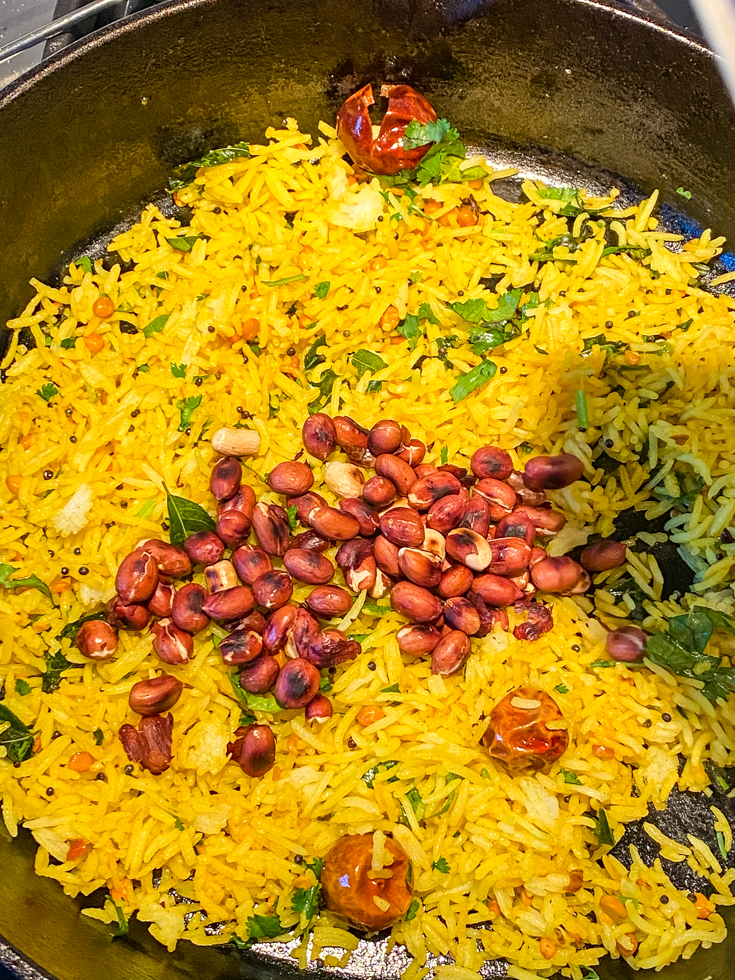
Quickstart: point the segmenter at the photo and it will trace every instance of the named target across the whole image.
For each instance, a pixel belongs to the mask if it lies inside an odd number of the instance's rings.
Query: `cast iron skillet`
[[[344,97],[367,81],[406,81],[420,89],[471,145],[484,148],[497,163],[513,162],[526,173],[600,189],[616,184],[629,197],[660,187],[669,224],[695,232],[698,222],[735,241],[735,118],[707,48],[655,20],[586,0],[224,0],[185,0],[163,6],[79,43],[0,94],[0,323],[17,314],[30,296],[28,277],[53,278],[80,250],[101,254],[112,229],[134,219],[142,201],[159,196],[173,167],[212,148],[243,139],[261,140],[265,129],[292,114],[312,133],[321,118],[331,120]],[[61,980],[185,978],[274,978],[297,974],[291,962],[254,952],[246,955],[183,943],[170,955],[134,922],[128,940],[111,943],[109,928],[78,914],[80,908],[102,898],[70,901],[55,884],[32,874],[34,843],[25,832],[12,845],[0,827],[0,960],[29,980],[47,976]],[[676,796],[663,814],[652,815],[668,834],[685,842],[687,828],[707,840],[716,852],[708,806],[716,802],[735,826],[735,806],[717,791],[712,798]],[[731,976],[735,930],[726,942],[666,971],[666,980]],[[387,957],[384,942],[363,942],[350,973],[371,978],[397,976],[405,962],[399,950]],[[615,847],[622,861],[632,839],[651,860],[658,849],[635,827]],[[623,960],[599,967],[602,980],[633,976]],[[681,888],[703,888],[686,865],[670,868]],[[677,186],[693,192],[687,216],[677,212]],[[487,975],[504,975],[502,962],[488,965]]]

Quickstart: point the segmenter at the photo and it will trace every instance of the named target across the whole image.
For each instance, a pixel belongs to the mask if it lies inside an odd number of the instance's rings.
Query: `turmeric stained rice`
[[[175,191],[176,204],[193,209],[188,226],[151,206],[109,246],[107,260],[73,262],[58,289],[33,280],[36,295],[11,327],[0,409],[0,571],[0,703],[33,732],[33,754],[13,766],[5,721],[0,713],[0,793],[4,823],[13,836],[26,827],[38,841],[36,872],[91,900],[85,914],[113,923],[135,914],[169,950],[182,938],[201,945],[262,939],[281,955],[345,966],[358,941],[339,918],[318,909],[318,860],[344,833],[392,835],[413,862],[416,899],[390,936],[411,955],[384,968],[412,980],[433,965],[443,980],[469,980],[487,959],[505,958],[512,978],[562,974],[580,980],[606,955],[627,957],[638,969],[659,968],[726,937],[720,906],[731,905],[734,874],[701,840],[673,841],[649,821],[649,803],[660,810],[674,787],[701,792],[711,785],[704,764],[735,765],[735,701],[709,701],[697,677],[680,677],[657,664],[631,667],[608,660],[605,630],[634,620],[652,634],[699,602],[732,614],[735,555],[735,445],[733,437],[735,302],[700,287],[701,268],[722,250],[707,231],[689,242],[658,227],[655,196],[623,210],[606,199],[567,195],[526,180],[520,204],[492,193],[505,170],[467,184],[428,185],[408,193],[356,180],[329,125],[316,143],[289,120],[286,127]],[[262,498],[266,473],[300,451],[303,420],[314,411],[352,416],[364,425],[393,417],[429,446],[426,462],[465,462],[483,444],[507,448],[520,471],[531,454],[571,452],[585,461],[585,479],[550,495],[569,522],[548,548],[557,555],[613,532],[615,519],[630,508],[644,516],[621,567],[597,574],[589,595],[549,599],[555,628],[533,643],[499,631],[475,641],[463,675],[435,676],[426,661],[401,656],[395,634],[405,621],[390,609],[362,611],[349,628],[361,637],[362,655],[330,676],[333,717],[316,725],[295,711],[251,711],[277,733],[276,766],[255,780],[229,761],[226,749],[242,713],[211,629],[196,636],[190,663],[169,669],[185,686],[174,709],[173,764],[159,777],[130,764],[116,733],[135,717],[128,707],[129,689],[161,668],[147,633],[121,632],[115,660],[87,662],[61,630],[113,596],[116,567],[140,539],[165,534],[167,490],[210,508],[211,433],[237,422],[261,435],[243,478]],[[570,747],[548,773],[513,777],[491,760],[480,742],[492,705],[524,683],[553,695],[569,725]],[[711,896],[689,896],[672,885],[658,859],[648,868],[633,847],[630,868],[610,853],[627,824],[639,820],[670,861],[684,862],[711,885]],[[690,592],[668,594],[654,546],[671,540],[694,575]],[[483,351],[469,300],[518,326]],[[733,641],[717,633],[708,651],[729,664]],[[733,837],[723,814],[712,806],[713,825],[729,852]],[[355,720],[366,703],[382,708],[365,728]],[[318,483],[325,465],[309,459]]]

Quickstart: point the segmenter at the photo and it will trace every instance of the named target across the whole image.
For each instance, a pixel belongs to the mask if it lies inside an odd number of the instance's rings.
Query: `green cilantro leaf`
[[[171,363],[170,368],[172,375],[177,378],[184,379],[186,378],[187,368],[186,364],[183,363],[179,364]]]
[[[41,388],[36,391],[36,392],[42,399],[48,403],[50,403],[51,399],[58,394],[58,390],[54,383],[44,383]]]
[[[414,919],[417,913],[421,906],[420,899],[414,898],[411,903],[407,912],[405,916],[406,921],[410,921]]]
[[[432,869],[437,870],[442,873],[447,874],[450,872],[451,868],[445,858],[441,857],[437,861],[432,862]]]
[[[449,132],[451,127],[447,119],[439,119],[422,124],[413,119],[406,128],[402,141],[404,149],[411,150],[424,146],[430,143],[439,143]]]
[[[560,772],[563,775],[565,783],[573,785],[583,785],[577,774],[572,771],[565,769],[561,769]]]
[[[74,348],[76,343],[77,338],[75,337],[64,338],[60,343],[60,347],[66,350]]]
[[[178,427],[178,431],[183,432],[190,426],[192,417],[195,411],[202,402],[202,395],[188,397],[186,400],[181,400],[177,401],[176,406],[180,413],[180,422]]]
[[[289,525],[291,532],[295,531],[299,523],[298,516],[298,508],[295,504],[287,507],[287,513]]]
[[[446,446],[442,448],[440,457],[442,466],[448,464],[448,450]]]
[[[244,706],[254,711],[260,711],[268,713],[275,713],[282,710],[276,699],[272,694],[258,695],[246,691],[240,686],[238,674],[230,673],[229,678],[236,697]]]
[[[478,365],[467,372],[459,376],[455,384],[450,390],[450,395],[455,403],[462,400],[489,381],[494,377],[497,371],[497,366],[493,361],[483,360]]]
[[[314,295],[320,299],[324,299],[327,295],[329,291],[331,283],[328,281],[324,281],[317,284],[314,288]]]
[[[24,696],[30,693],[32,689],[30,684],[23,679],[17,679],[15,683],[15,690],[18,695]]]
[[[129,924],[123,912],[122,908],[115,903],[108,894],[107,899],[113,906],[117,916],[118,924],[115,933],[113,933],[112,938],[114,940],[126,937],[129,932]]]
[[[692,197],[692,191],[687,190],[680,186],[676,189],[676,193],[681,196],[690,201]]]
[[[84,273],[91,273],[93,270],[93,264],[91,258],[85,255],[84,255],[76,259],[74,264],[83,270]]]
[[[562,694],[566,694],[569,693],[569,688],[565,684],[561,683],[555,686],[555,690]]]
[[[404,320],[401,321],[396,329],[397,333],[407,339],[410,351],[414,351],[421,335],[419,323],[419,316],[408,313]]]

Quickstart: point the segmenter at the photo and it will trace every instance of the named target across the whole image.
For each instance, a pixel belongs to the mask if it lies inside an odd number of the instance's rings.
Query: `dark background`
[[[688,0],[657,0],[658,4],[668,15],[674,21],[684,27],[697,33],[701,33],[694,13]],[[0,980],[13,980],[13,976],[0,964]]]

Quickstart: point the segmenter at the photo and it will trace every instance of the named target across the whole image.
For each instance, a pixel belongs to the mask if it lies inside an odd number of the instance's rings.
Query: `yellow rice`
[[[395,417],[431,448],[427,459],[459,462],[485,443],[506,447],[521,470],[530,452],[572,451],[585,460],[589,480],[552,495],[570,522],[549,549],[556,554],[612,529],[615,516],[631,506],[653,519],[668,510],[652,490],[678,495],[677,468],[699,475],[709,491],[666,527],[698,573],[693,592],[729,612],[735,545],[720,545],[718,536],[735,521],[733,299],[692,286],[697,269],[722,249],[708,232],[687,243],[657,227],[655,197],[614,215],[617,242],[652,250],[643,262],[621,253],[603,257],[601,240],[586,240],[571,262],[531,263],[540,243],[569,230],[555,202],[526,181],[527,202],[513,205],[492,193],[493,176],[471,192],[486,215],[470,230],[425,220],[408,209],[406,198],[346,182],[351,171],[329,126],[315,145],[290,122],[247,158],[203,171],[177,200],[195,207],[189,235],[205,234],[185,253],[167,244],[180,225],[151,206],[111,246],[133,270],[71,267],[59,289],[32,280],[37,294],[15,321],[0,404],[0,560],[54,586],[55,606],[37,590],[0,591],[0,678],[7,706],[37,733],[34,756],[17,768],[0,760],[1,815],[11,835],[26,826],[39,844],[35,868],[73,896],[98,892],[85,913],[114,923],[113,898],[126,917],[135,914],[169,950],[182,938],[204,946],[246,936],[248,918],[276,910],[292,935],[307,925],[290,908],[294,889],[312,883],[293,858],[322,856],[343,833],[373,833],[379,869],[384,835],[392,834],[413,860],[418,909],[391,932],[414,958],[403,976],[415,980],[439,953],[453,959],[435,970],[440,980],[472,980],[486,958],[505,957],[516,980],[562,973],[577,980],[631,932],[640,942],[633,965],[656,969],[725,938],[719,907],[731,904],[734,874],[696,837],[684,845],[645,825],[664,857],[688,863],[714,886],[708,919],[669,881],[658,860],[648,868],[634,850],[627,870],[593,834],[597,809],[604,805],[616,841],[628,822],[647,818],[649,802],[660,808],[673,788],[703,791],[710,783],[703,764],[735,765],[734,699],[711,706],[693,682],[651,665],[649,670],[591,666],[605,657],[603,627],[628,619],[632,601],[606,590],[630,575],[645,595],[643,627],[654,631],[695,597],[662,600],[662,571],[652,556],[629,550],[625,567],[596,576],[596,596],[553,599],[554,630],[532,644],[500,632],[476,641],[464,675],[442,678],[397,650],[398,615],[360,616],[350,629],[365,635],[362,656],[333,675],[334,717],[317,727],[293,711],[276,716],[277,764],[263,779],[250,780],[225,754],[241,713],[210,633],[197,636],[192,662],[170,670],[186,684],[174,715],[173,766],[160,777],[128,765],[116,731],[134,717],[126,700],[132,684],[160,670],[148,636],[122,632],[115,661],[91,664],[57,636],[63,626],[109,599],[118,562],[142,537],[161,534],[167,487],[211,509],[207,479],[214,455],[205,435],[249,412],[263,442],[245,477],[259,496],[267,489],[258,478],[300,449],[300,427],[318,390],[307,385],[302,355],[319,332],[328,340],[310,382],[331,370],[339,376],[323,410],[351,415],[365,425]],[[570,748],[548,774],[512,778],[490,761],[479,741],[493,703],[526,682],[552,694],[570,725]],[[464,341],[468,326],[446,304],[480,295],[484,276],[499,277],[496,292],[538,284],[540,301],[523,335],[491,353],[500,371],[490,383],[455,405],[448,394],[456,376],[479,362]],[[323,912],[290,955],[344,965],[358,941],[338,918]],[[428,302],[437,317],[413,350],[379,323],[390,305],[402,316]],[[605,349],[595,346],[582,357],[583,340],[602,334],[640,356],[640,369],[605,369]],[[75,665],[53,694],[40,691],[46,653],[60,648]],[[361,347],[382,355],[388,366],[359,378],[350,355]],[[469,193],[463,185],[422,189],[450,211]],[[604,895],[623,897],[628,918],[622,924],[597,914]],[[354,719],[363,703],[380,704],[386,717],[363,730]],[[114,300],[117,313],[100,322],[91,306],[103,292]],[[581,432],[574,404],[577,389],[585,390],[591,424]],[[595,463],[602,440],[621,466],[609,475]],[[437,356],[437,337],[457,335],[448,369]],[[66,861],[69,842],[82,837],[93,846],[82,860]],[[185,433],[177,402],[202,395]],[[89,771],[77,774],[66,763],[80,750],[95,758]],[[371,789],[361,776],[387,759],[399,764],[376,775]],[[713,806],[713,826],[732,843],[726,820]],[[251,319],[257,319],[259,355],[246,343]],[[419,791],[426,812],[419,819],[406,794]],[[105,347],[94,354],[81,338],[101,334]],[[142,329],[164,313],[170,319],[148,338]],[[582,889],[567,893],[572,869],[583,872]],[[51,381],[58,390],[47,405],[36,392]],[[18,345],[23,326],[33,332],[35,350]],[[728,657],[732,645],[718,637],[711,651]],[[598,744],[615,750],[610,760],[592,754]],[[550,960],[539,951],[542,938],[555,944]],[[664,536],[642,531],[640,540],[650,545]],[[328,280],[329,292],[319,300],[313,287]],[[174,376],[170,365],[185,365],[186,379]]]

